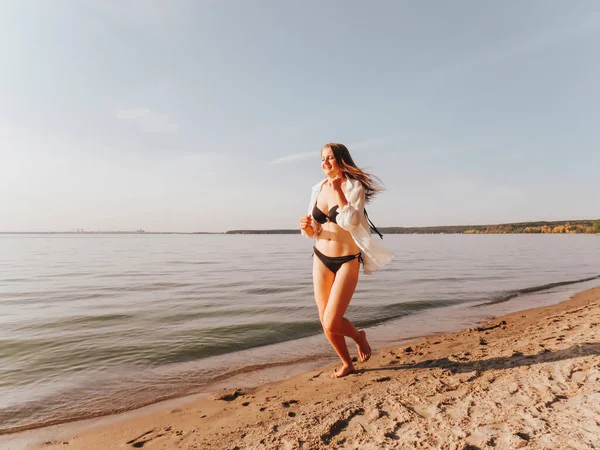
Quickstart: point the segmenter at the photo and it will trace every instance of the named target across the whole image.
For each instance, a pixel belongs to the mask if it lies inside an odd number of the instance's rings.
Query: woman
[[[355,371],[345,340],[346,336],[352,338],[357,345],[360,362],[365,361],[371,356],[371,350],[364,330],[357,330],[354,326],[344,315],[357,285],[361,261],[365,274],[370,274],[393,259],[394,254],[372,239],[368,222],[364,209],[366,203],[378,192],[382,189],[374,177],[358,168],[344,145],[337,143],[329,143],[321,151],[321,168],[327,177],[313,187],[307,216],[300,218],[301,233],[307,237],[316,239],[314,250],[313,273],[314,294],[324,332],[329,341],[342,361],[342,368],[332,374],[332,378],[339,378]]]

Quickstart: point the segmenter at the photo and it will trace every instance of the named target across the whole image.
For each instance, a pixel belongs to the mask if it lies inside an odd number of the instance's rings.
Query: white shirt
[[[346,206],[337,208],[338,214],[336,218],[337,225],[343,229],[350,232],[355,242],[361,251],[364,264],[363,269],[365,274],[371,274],[391,261],[396,255],[371,237],[371,231],[366,217],[364,213],[365,203],[365,190],[360,181],[347,177],[345,195],[348,202]],[[313,186],[308,210],[308,214],[312,219],[311,225],[315,233],[313,236],[315,239],[322,229],[321,225],[312,217],[312,211],[315,205],[322,186],[326,179]],[[310,239],[310,236],[302,229],[301,234]]]

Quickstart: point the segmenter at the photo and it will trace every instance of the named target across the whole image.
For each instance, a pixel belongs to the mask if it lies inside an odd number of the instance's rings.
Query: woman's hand
[[[339,175],[328,181],[329,186],[335,191],[342,192],[343,192],[342,186],[342,182],[345,180],[341,177]]]
[[[305,216],[300,219],[300,228],[304,230],[312,229],[312,217],[309,215]]]
[[[346,199],[344,191],[342,187],[342,184],[345,178],[341,176],[337,176],[332,179],[328,180],[328,184],[333,191],[335,195],[337,202],[338,206],[341,208],[345,207],[348,203],[347,199]]]

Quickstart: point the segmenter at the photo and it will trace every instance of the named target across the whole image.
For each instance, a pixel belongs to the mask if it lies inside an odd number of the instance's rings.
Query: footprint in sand
[[[164,436],[173,434],[172,427],[170,426],[159,430],[153,429],[146,432],[127,442],[126,444],[131,446],[135,448],[142,448],[148,443],[156,439]],[[180,437],[183,433],[183,431],[176,431],[175,434]]]

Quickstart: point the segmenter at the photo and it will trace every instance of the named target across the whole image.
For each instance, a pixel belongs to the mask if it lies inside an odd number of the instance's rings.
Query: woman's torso
[[[360,250],[350,233],[328,219],[322,226],[322,230],[317,236],[316,248],[324,254],[331,257],[342,256],[359,253]],[[316,205],[318,209],[328,215],[332,208],[338,204],[336,194],[328,184],[324,183],[317,197]],[[344,194],[346,193],[346,183],[342,183]]]

